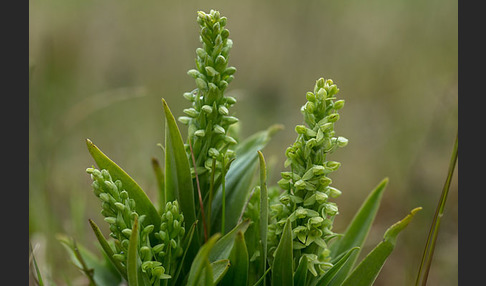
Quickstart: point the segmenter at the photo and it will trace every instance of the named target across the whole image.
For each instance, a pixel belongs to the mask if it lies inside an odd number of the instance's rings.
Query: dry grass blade
[[[448,173],[441,195],[433,220],[429,233],[426,245],[424,250],[422,259],[417,278],[415,285],[422,285],[422,286],[426,285],[428,276],[436,244],[436,241],[447,198],[458,155],[458,135],[456,132],[456,137],[450,161]]]

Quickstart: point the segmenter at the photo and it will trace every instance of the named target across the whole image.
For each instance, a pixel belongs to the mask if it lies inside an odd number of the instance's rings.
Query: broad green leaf
[[[185,150],[181,134],[174,117],[164,99],[162,99],[166,121],[165,130],[165,201],[172,201],[178,199],[181,211],[184,215],[185,225],[192,225],[196,220],[196,216],[194,192],[189,162]],[[183,269],[190,269],[190,263],[194,258],[200,245],[197,230],[194,235],[196,239],[192,239],[187,254],[187,259]]]
[[[343,282],[342,286],[367,286],[372,285],[382,268],[386,260],[393,250],[396,244],[396,240],[398,235],[409,223],[416,213],[423,208],[419,207],[412,210],[405,218],[388,228],[384,235],[383,239],[360,263]]]
[[[231,266],[226,274],[223,279],[221,285],[236,286],[247,286],[248,277],[249,261],[248,253],[243,233],[242,231],[238,231],[235,241],[234,246],[231,252],[229,261],[231,262]]]
[[[359,250],[359,247],[354,247],[337,257],[337,261],[331,268],[326,271],[326,273],[317,279],[315,279],[313,283],[310,285],[315,286],[326,286],[332,280],[349,258],[353,252]]]
[[[210,250],[209,257],[210,263],[215,261],[229,258],[238,233],[240,232],[244,233],[248,227],[250,223],[250,219],[245,219],[233,229],[222,237],[215,243],[215,247]]]
[[[299,264],[294,274],[294,285],[307,285],[306,283],[308,270],[307,267],[308,262],[308,258],[304,256],[301,256]]]
[[[139,286],[138,269],[138,248],[139,232],[138,217],[135,217],[132,229],[132,232],[129,240],[129,244],[127,252],[127,264],[126,266],[127,270],[127,274],[128,284],[131,286]]]
[[[378,185],[368,196],[363,203],[348,226],[343,236],[330,245],[331,253],[333,257],[339,257],[339,255],[354,247],[362,247],[366,239],[379,207],[383,193],[388,182],[388,178],[384,178]],[[354,265],[358,257],[360,250],[353,252],[350,257],[335,276],[333,280],[329,284],[329,286],[333,286],[340,285]],[[334,258],[332,262],[335,263]]]
[[[74,239],[70,239],[66,236],[59,234],[58,233],[57,238],[62,244],[68,252],[71,258],[71,260],[88,278],[90,282],[90,285],[105,286],[117,286],[121,281],[121,276],[117,273],[112,271],[108,265],[85,247],[77,243]]]
[[[135,201],[135,211],[140,215],[147,215],[144,222],[148,225],[153,224],[155,228],[153,232],[154,233],[158,232],[161,222],[160,217],[156,209],[146,194],[138,184],[121,168],[109,158],[95,145],[88,138],[86,141],[88,150],[99,168],[108,170],[113,180],[121,180],[123,187],[127,192],[129,197]]]
[[[165,138],[165,189],[166,201],[173,201],[177,199],[187,225],[192,225],[196,220],[196,213],[195,208],[194,193],[190,168],[189,161],[186,154],[181,134],[174,117],[171,112],[165,100],[162,99],[166,119]]]
[[[278,130],[282,129],[282,125],[273,125],[266,130],[258,132],[254,134],[242,142],[237,146],[235,151],[236,155],[236,159],[232,164],[225,177],[225,193],[225,204],[230,207],[226,209],[225,218],[225,229],[233,229],[237,223],[242,210],[251,190],[251,184],[257,165],[258,155],[257,151],[262,150],[272,137]],[[212,204],[211,229],[212,232],[217,232],[221,230],[222,220],[222,187],[220,186],[214,196]]]
[[[225,276],[230,266],[230,260],[228,259],[222,259],[224,260],[219,260],[211,263],[211,266],[213,274],[213,283],[216,284],[220,282]]]
[[[290,219],[287,219],[282,234],[280,241],[275,251],[273,264],[272,269],[272,285],[279,286],[293,285],[293,258],[292,235],[291,224]]]
[[[121,262],[113,258],[114,253],[112,249],[98,227],[93,220],[89,219],[90,226],[91,226],[100,244],[100,245],[106,254],[108,258],[113,265],[122,276],[125,280],[127,280],[127,276],[126,269],[121,263]]]
[[[204,274],[201,280],[202,280],[202,284],[200,280],[199,283],[199,285],[209,286],[213,286],[214,284],[213,280],[214,278],[212,266],[209,262],[210,261],[206,259],[205,262]]]
[[[221,235],[218,233],[208,239],[206,243],[202,245],[198,252],[193,261],[188,275],[187,286],[192,286],[199,285],[199,281],[203,278],[204,273],[208,270],[206,269],[208,264],[210,267],[209,260],[209,253],[214,246],[216,242],[220,237]],[[211,277],[212,279],[212,274]]]
[[[267,240],[268,218],[268,201],[267,178],[267,172],[265,160],[262,152],[258,151],[259,158],[260,164],[260,225],[260,235],[262,247],[262,263],[263,269],[262,273],[265,273],[266,269],[267,259],[266,255],[267,253]],[[264,277],[263,285],[267,284],[266,283],[266,278]]]

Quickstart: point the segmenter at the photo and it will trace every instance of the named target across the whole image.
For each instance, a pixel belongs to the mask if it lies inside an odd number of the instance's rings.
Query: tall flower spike
[[[189,70],[187,74],[195,79],[196,89],[190,92],[184,93],[184,97],[192,103],[192,107],[183,110],[186,116],[179,117],[179,121],[188,126],[188,136],[187,153],[191,152],[188,144],[192,144],[192,149],[195,157],[196,165],[192,169],[194,176],[194,168],[200,176],[211,170],[212,160],[216,160],[217,169],[221,169],[221,162],[228,162],[235,154],[229,147],[237,142],[228,133],[229,126],[238,122],[237,118],[229,114],[229,108],[237,101],[232,97],[224,96],[224,92],[228,85],[233,80],[236,69],[228,65],[229,52],[232,46],[232,41],[229,37],[229,32],[225,27],[227,18],[221,16],[218,11],[211,10],[209,14],[199,11],[197,21],[200,26],[200,41],[203,47],[196,50],[196,69]]]
[[[316,81],[313,92],[306,92],[307,103],[301,108],[306,125],[296,125],[297,140],[286,151],[285,167],[290,167],[291,171],[281,173],[282,179],[277,183],[284,191],[280,197],[278,202],[271,204],[271,223],[269,227],[269,253],[273,252],[280,239],[284,224],[288,216],[292,222],[293,238],[293,246],[297,262],[301,257],[315,262],[308,264],[308,270],[314,275],[325,272],[331,265],[327,242],[335,235],[332,231],[333,220],[338,211],[336,204],[328,200],[342,194],[339,190],[330,186],[332,180],[327,176],[339,168],[341,163],[327,160],[327,155],[333,152],[339,147],[344,147],[348,141],[345,137],[335,136],[334,124],[339,118],[338,110],[344,106],[344,100],[334,101],[339,90],[332,80],[321,78]],[[313,260],[316,256],[318,260]]]

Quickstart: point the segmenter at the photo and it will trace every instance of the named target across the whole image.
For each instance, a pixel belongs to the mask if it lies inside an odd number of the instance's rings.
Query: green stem
[[[191,157],[193,162],[194,168],[195,176],[197,187],[198,194],[200,206],[200,210],[202,218],[204,234],[205,242],[206,242],[208,238],[207,231],[206,221],[204,212],[203,199],[202,201],[201,191],[200,187],[199,182],[196,165],[195,164],[195,160],[191,142],[189,139],[189,145],[191,153]]]
[[[225,158],[223,155],[222,162],[222,220],[221,231],[222,235],[224,235],[225,227],[225,177],[226,173],[225,162]]]
[[[207,221],[208,230],[211,231],[211,214],[213,195],[214,183],[214,179],[216,167],[216,161],[214,158],[212,162],[211,174],[209,191],[209,195],[208,210],[208,223]]]
[[[415,285],[417,286],[420,284],[424,286],[426,285],[428,276],[436,244],[436,240],[437,238],[441,220],[444,212],[445,205],[456,163],[458,155],[458,135],[456,132],[456,137],[450,161],[448,173],[436,211],[433,220],[429,233],[426,245],[424,250],[422,259],[417,278]]]

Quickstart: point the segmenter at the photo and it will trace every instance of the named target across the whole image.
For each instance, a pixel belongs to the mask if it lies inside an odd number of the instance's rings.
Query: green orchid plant
[[[195,81],[195,88],[183,95],[191,104],[177,120],[187,127],[187,138],[183,139],[178,124],[164,98],[162,104],[165,116],[165,143],[160,145],[164,154],[163,165],[156,157],[151,160],[158,187],[158,201],[153,203],[135,180],[107,156],[91,141],[87,139],[87,148],[96,165],[86,169],[86,173],[91,177],[93,194],[99,199],[104,220],[109,226],[110,234],[105,236],[93,220],[89,220],[103,253],[102,259],[65,235],[59,238],[72,255],[73,261],[88,278],[90,285],[108,286],[126,283],[130,286],[155,285],[354,285],[372,285],[396,243],[397,237],[421,208],[415,208],[401,220],[390,226],[377,246],[358,263],[357,259],[378,210],[382,196],[388,182],[387,177],[372,190],[343,233],[333,232],[333,223],[339,210],[333,199],[342,194],[332,183],[331,174],[339,169],[340,163],[328,159],[329,155],[346,146],[348,141],[345,137],[336,135],[335,126],[345,102],[338,97],[339,87],[330,79],[319,78],[311,91],[305,94],[307,101],[302,107],[303,123],[295,127],[296,140],[286,151],[285,169],[276,185],[268,185],[266,163],[262,151],[272,137],[283,126],[273,125],[240,141],[236,127],[238,120],[230,110],[237,100],[225,93],[237,70],[229,64],[229,54],[232,44],[226,24],[228,19],[212,9],[209,13],[197,12],[197,22],[200,27],[199,38],[202,46],[196,49],[196,67],[187,72]]]

